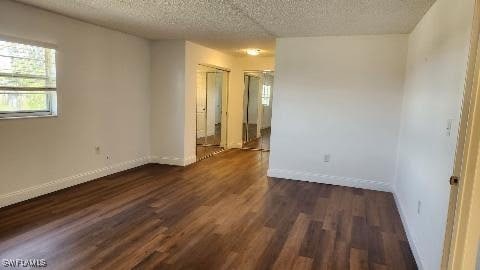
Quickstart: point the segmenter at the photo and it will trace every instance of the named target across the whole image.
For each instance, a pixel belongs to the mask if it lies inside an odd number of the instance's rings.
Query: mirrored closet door
[[[223,109],[226,105],[227,72],[213,68],[199,65],[197,72],[196,110],[196,144],[197,160],[203,159],[216,153],[223,150],[226,144],[226,117]]]
[[[244,76],[244,84],[243,121],[242,135],[243,141],[243,149],[269,151],[270,147],[271,120],[272,112],[273,72],[256,71],[258,72],[246,72]]]

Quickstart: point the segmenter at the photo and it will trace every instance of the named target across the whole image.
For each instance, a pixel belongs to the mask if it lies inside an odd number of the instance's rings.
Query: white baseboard
[[[403,204],[398,195],[396,190],[394,189],[393,188],[392,192],[394,196],[395,202],[401,218],[404,228],[406,232],[407,238],[419,270],[421,270],[425,269],[423,264],[421,258],[418,248],[416,244],[418,242],[416,237],[412,230],[411,231],[412,226],[409,226],[409,224],[403,207],[402,206]]]
[[[136,167],[149,163],[151,159],[149,156],[116,164],[67,177],[59,179],[39,185],[31,187],[5,194],[0,194],[0,207],[4,207],[16,203],[56,191],[79,184],[103,177],[112,174]]]
[[[391,192],[391,188],[389,184],[381,181],[361,179],[355,178],[335,176],[325,175],[317,173],[296,171],[280,169],[269,169],[267,175],[271,177],[282,178],[286,179],[328,184],[344,186],[367,189],[374,190]]]
[[[151,162],[154,163],[168,165],[180,166],[184,166],[184,160],[183,158],[173,157],[158,157],[154,156],[151,158]]]
[[[169,165],[180,166],[186,166],[191,164],[195,162],[196,161],[196,157],[195,155],[184,159],[185,158],[171,157],[159,157],[153,156],[150,161],[153,163]]]

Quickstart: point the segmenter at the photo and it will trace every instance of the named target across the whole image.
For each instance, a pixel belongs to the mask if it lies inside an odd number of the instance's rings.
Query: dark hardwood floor
[[[46,259],[50,269],[321,269],[417,269],[415,264],[392,195],[388,193],[287,180],[273,179],[266,176],[268,153],[249,151],[231,150],[184,168],[159,165],[148,165],[93,181],[12,206],[0,210],[0,259]]]

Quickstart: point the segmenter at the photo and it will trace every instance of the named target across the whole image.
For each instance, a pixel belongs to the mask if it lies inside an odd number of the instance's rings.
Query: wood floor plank
[[[398,240],[395,235],[390,233],[382,232],[382,236],[384,243],[385,251],[385,255],[386,265],[391,269],[408,269],[406,265],[410,262],[406,262],[403,256],[399,241]]]
[[[359,249],[353,248],[350,251],[350,269],[353,270],[368,270],[368,251]]]
[[[385,254],[383,238],[379,228],[374,226],[370,226],[369,228],[368,235],[368,244],[369,258],[369,262],[374,263],[380,264],[384,264],[386,263],[385,258]]]
[[[350,249],[349,244],[342,241],[336,241],[333,253],[332,268],[330,269],[335,270],[342,270],[349,269],[350,261],[349,263],[350,253]]]
[[[286,269],[396,269],[417,269],[393,197],[390,193],[266,177],[269,153],[249,151],[230,150],[186,167],[150,164],[105,177],[0,209],[0,259],[29,258],[45,258],[52,269]]]
[[[354,248],[366,250],[368,249],[368,226],[365,219],[360,217],[355,216],[354,218],[353,216],[353,222],[352,226],[353,226],[351,233],[351,240],[352,238],[351,246]]]
[[[388,270],[389,268],[385,265],[378,264],[372,263],[370,268],[373,270]]]
[[[305,257],[297,256],[299,257],[296,257],[293,264],[292,269],[297,270],[309,270],[312,268],[313,260],[313,259]]]
[[[351,213],[355,216],[362,217],[366,217],[365,210],[365,197],[362,195],[354,195],[353,202],[353,213]]]
[[[321,240],[323,223],[318,221],[312,220],[308,228],[300,249],[299,254],[300,256],[312,258],[312,260],[315,256],[316,250],[317,250]]]
[[[263,227],[257,232],[255,236],[241,255],[237,260],[236,265],[239,269],[253,269],[257,264],[258,260],[270,241],[274,234],[274,229],[269,228],[267,227]]]
[[[329,200],[328,198],[320,197],[318,197],[314,210],[313,209],[312,219],[318,221],[322,221],[322,223],[325,219],[326,212]]]
[[[334,251],[335,245],[336,231],[326,230],[322,230],[319,246],[316,250],[314,258],[313,269],[317,269],[326,270],[332,269],[335,264]]]
[[[296,221],[289,234],[288,238],[283,247],[274,265],[273,264],[273,269],[290,269],[293,265],[295,259],[299,253],[300,248],[305,236],[305,234],[309,225],[310,219],[306,214],[300,213]]]

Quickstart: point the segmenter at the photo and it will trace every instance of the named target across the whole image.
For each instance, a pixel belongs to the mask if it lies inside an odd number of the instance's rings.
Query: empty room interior
[[[480,91],[480,2],[473,0],[397,0],[319,1],[253,0],[171,1],[163,0],[0,0],[0,269],[371,269],[480,270]]]

